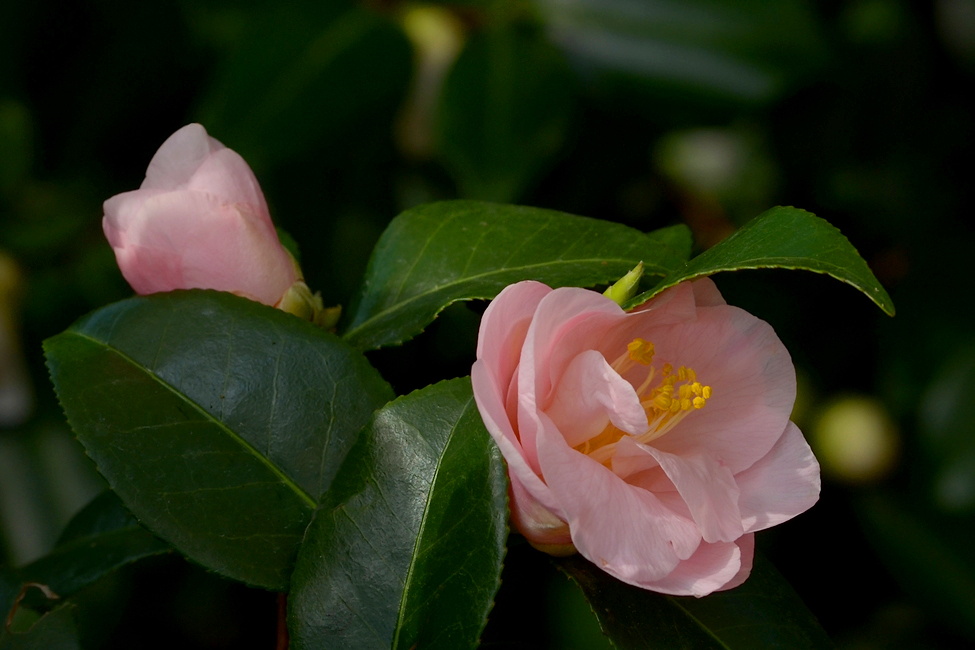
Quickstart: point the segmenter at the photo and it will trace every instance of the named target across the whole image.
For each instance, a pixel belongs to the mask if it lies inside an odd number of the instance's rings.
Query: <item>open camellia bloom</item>
[[[700,596],[739,585],[749,575],[754,551],[754,532],[781,523],[814,505],[820,490],[819,465],[798,428],[789,419],[796,392],[795,371],[787,350],[767,323],[736,307],[727,305],[711,280],[705,279],[673,286],[630,314],[599,293],[579,288],[554,289],[531,280],[509,286],[490,304],[482,319],[472,379],[474,395],[484,422],[507,460],[513,525],[535,546],[554,555],[577,552],[625,583],[668,594]]]
[[[272,222],[264,196],[252,171],[242,157],[208,135],[200,124],[189,124],[170,136],[152,158],[140,189],[116,195],[104,203],[103,229],[125,278],[138,294],[194,288],[214,289],[231,292],[268,305],[276,305],[299,278],[297,268],[288,252],[281,245]]]

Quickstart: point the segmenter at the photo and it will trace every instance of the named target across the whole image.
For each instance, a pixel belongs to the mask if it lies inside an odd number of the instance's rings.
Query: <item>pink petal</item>
[[[655,495],[626,483],[605,467],[588,457],[568,447],[559,432],[544,425],[538,434],[539,458],[546,481],[566,516],[574,545],[582,555],[607,572],[625,582],[639,586],[664,578],[683,560],[692,555],[700,542],[700,535],[695,524],[664,506]]]
[[[632,434],[640,434],[647,431],[648,423],[646,414],[633,387],[614,371],[600,353],[593,350],[587,350],[576,356],[563,375],[556,388],[551,404],[546,411],[570,447],[574,447],[600,434],[610,422],[622,431]]]
[[[507,286],[489,305],[482,316],[479,330],[477,348],[477,359],[482,360],[491,368],[493,374],[500,383],[502,394],[506,392],[518,362],[528,328],[538,304],[552,289],[542,283],[530,281],[526,281]]]
[[[524,451],[513,429],[498,392],[498,384],[492,375],[490,367],[483,359],[479,359],[472,366],[471,377],[473,394],[486,428],[493,437],[506,461],[510,478],[519,481],[522,487],[539,503],[545,508],[554,513],[561,513],[561,509],[551,493],[549,488],[536,473],[526,460]]]
[[[638,446],[657,461],[678,490],[700,530],[705,542],[731,542],[743,534],[742,520],[738,505],[739,489],[734,476],[728,468],[704,450],[679,456],[667,453],[648,445]]]
[[[641,586],[657,592],[673,595],[702,597],[722,588],[730,581],[736,578],[742,567],[742,552],[735,542],[722,542],[712,543],[702,542],[691,557],[680,562],[675,569],[664,578]]]
[[[537,468],[536,434],[541,426],[540,410],[546,408],[553,388],[575,355],[593,346],[561,341],[565,335],[576,330],[585,330],[590,338],[597,337],[624,314],[618,305],[600,294],[588,290],[572,288],[560,288],[548,293],[539,303],[522,347],[518,367],[518,435],[527,457]],[[561,355],[559,362],[553,362],[553,353]]]
[[[779,439],[767,455],[735,477],[741,493],[739,500],[745,530],[752,533],[781,523],[808,509],[818,500],[820,491],[820,466],[797,426],[790,421]]]
[[[205,159],[189,180],[187,189],[209,193],[225,203],[236,203],[251,206],[252,214],[267,222],[268,226],[273,227],[265,199],[257,180],[249,166],[239,154],[226,148],[214,152]]]
[[[123,274],[136,291],[141,294],[184,288],[206,288],[234,292],[269,305],[275,304],[295,280],[294,267],[275,236],[233,207],[220,204],[210,196],[196,192],[178,191],[150,197],[132,217],[126,229],[127,244],[116,250],[116,256]]]
[[[141,189],[158,189],[165,190],[182,189],[210,154],[224,148],[222,144],[207,135],[206,130],[200,124],[189,124],[178,130],[169,137],[157,151],[150,162]]]
[[[567,554],[575,552],[567,524],[533,496],[513,473],[509,478],[510,491],[509,492],[512,523],[519,532],[535,546],[550,547],[563,547]]]
[[[685,365],[694,369],[700,382],[713,387],[713,395],[702,409],[693,411],[671,431],[653,442],[654,447],[681,457],[698,449],[706,449],[735,473],[748,468],[769,451],[778,439],[788,420],[795,398],[795,372],[788,352],[769,325],[740,309],[729,306],[699,308],[694,322],[652,330],[646,338],[654,342],[657,352],[655,362],[670,361],[674,366]]]
[[[717,589],[717,591],[722,591],[734,588],[742,584],[748,577],[753,567],[755,545],[754,538],[754,534],[745,534],[735,542],[739,547],[741,554],[741,566],[738,572],[729,582]]]
[[[705,277],[690,283],[693,290],[695,300],[697,307],[705,307],[726,305],[726,302],[714,283],[710,278]]]
[[[129,239],[126,230],[133,221],[137,219],[138,214],[146,200],[164,192],[162,190],[152,189],[141,189],[118,194],[105,201],[103,205],[104,216],[103,221],[103,230],[111,246],[116,247],[125,245]]]

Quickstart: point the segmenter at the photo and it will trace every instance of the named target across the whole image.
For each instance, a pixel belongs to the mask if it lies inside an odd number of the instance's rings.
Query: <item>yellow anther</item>
[[[706,402],[705,398],[701,397],[695,397],[693,401],[693,405],[695,409],[700,409],[704,407]]]
[[[712,394],[712,388],[709,386],[704,386],[702,389],[702,396],[706,399],[710,399]]]
[[[673,371],[673,366],[669,363],[665,363],[662,369],[662,374],[664,377],[668,377]]]
[[[658,389],[661,394],[667,395],[668,397],[672,397],[674,390],[673,384],[664,384]]]
[[[643,365],[650,365],[654,355],[654,345],[650,342],[646,341],[641,338],[636,338],[626,346],[629,352],[629,358]]]
[[[690,389],[695,395],[700,396],[702,393],[702,386],[699,382],[695,382],[689,386]]]
[[[681,404],[679,400],[673,400],[671,404],[669,409],[671,413],[678,413],[681,409]]]
[[[679,387],[679,396],[681,399],[690,397],[691,391],[691,387],[686,384],[684,384]]]
[[[688,377],[691,382],[695,382],[697,381],[696,372],[691,368],[687,368],[687,373]]]
[[[676,383],[676,379],[677,379],[675,375],[670,375],[663,380],[663,384],[666,385],[672,386]]]
[[[687,398],[680,400],[681,409],[685,411],[689,410],[693,407],[691,400]]]
[[[660,410],[664,411],[670,409],[675,402],[671,397],[665,394],[661,393],[653,400],[654,407]]]
[[[681,381],[685,381],[687,378],[687,368],[684,366],[680,366],[678,370],[678,377]]]

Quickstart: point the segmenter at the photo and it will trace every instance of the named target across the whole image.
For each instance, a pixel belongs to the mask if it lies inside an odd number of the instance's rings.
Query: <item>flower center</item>
[[[712,395],[712,387],[699,383],[695,370],[681,365],[675,370],[671,363],[661,365],[659,374],[653,363],[655,353],[654,344],[637,337],[627,345],[627,350],[610,365],[620,376],[638,365],[647,366],[647,377],[635,390],[647,414],[649,425],[648,432],[634,437],[637,442],[645,444],[660,437],[672,429],[691,412],[703,408]],[[574,448],[603,464],[607,464],[614,454],[616,445],[625,433],[610,423],[601,433]]]

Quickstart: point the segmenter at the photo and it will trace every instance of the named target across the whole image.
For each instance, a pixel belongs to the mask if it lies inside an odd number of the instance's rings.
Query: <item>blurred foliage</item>
[[[101,201],[138,186],[155,148],[182,124],[197,120],[253,164],[278,224],[299,243],[308,284],[332,304],[350,304],[379,233],[396,214],[419,203],[446,198],[493,198],[612,220],[646,231],[683,222],[693,231],[698,252],[713,245],[750,218],[777,203],[799,206],[831,221],[856,245],[897,304],[897,318],[887,318],[854,291],[813,275],[763,271],[721,275],[716,281],[727,299],[770,322],[788,346],[802,378],[798,423],[808,433],[840,395],[865,395],[899,433],[900,452],[887,472],[857,483],[825,479],[821,502],[802,518],[758,536],[758,543],[843,648],[959,647],[971,643],[975,568],[969,542],[975,532],[975,352],[975,283],[965,281],[975,240],[972,224],[975,52],[975,1],[804,0],[471,0],[424,5],[393,1],[161,0],[141,3],[4,0],[0,5],[0,256],[0,564],[22,565],[52,549],[61,528],[103,485],[69,435],[43,366],[40,343],[89,311],[131,294],[100,231]],[[273,640],[274,596],[217,579],[173,557],[130,567],[91,587],[91,612],[113,609],[96,637],[110,647],[268,647]],[[522,647],[570,647],[561,640],[579,610],[551,567],[541,567],[526,545],[511,548],[484,646],[503,645],[498,633],[544,599],[553,605],[549,624],[532,619]],[[478,310],[454,304],[422,335],[401,347],[369,353],[399,394],[470,370]],[[589,629],[572,636],[574,647],[598,647],[603,639]],[[167,631],[146,641],[144,629]]]

